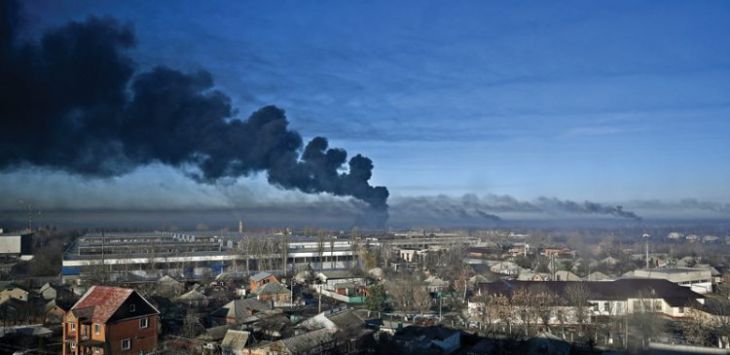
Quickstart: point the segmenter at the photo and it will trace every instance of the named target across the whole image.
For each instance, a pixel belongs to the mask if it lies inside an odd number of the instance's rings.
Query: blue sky
[[[272,1],[245,2],[241,1],[26,1],[29,34],[89,15],[110,15],[134,25],[139,43],[133,54],[142,69],[162,63],[180,69],[206,68],[214,74],[217,84],[233,98],[243,117],[260,106],[272,103],[286,109],[294,127],[306,137],[323,135],[352,154],[361,152],[375,161],[374,183],[388,186],[393,196],[484,194],[509,194],[525,200],[543,196],[612,202],[646,199],[673,200],[692,198],[722,202],[730,202],[730,79],[730,3],[723,1],[602,2],[518,1],[513,2]],[[169,168],[143,170],[153,180],[168,180]],[[113,183],[133,186],[143,179],[137,175]],[[243,179],[242,185],[261,187],[259,182]]]

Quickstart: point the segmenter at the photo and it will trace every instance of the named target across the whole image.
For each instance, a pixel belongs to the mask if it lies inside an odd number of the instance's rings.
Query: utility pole
[[[101,236],[101,268],[102,276],[101,285],[105,285],[106,278],[105,259],[105,249],[104,251],[105,236],[104,232],[102,229]]]
[[[645,240],[645,255],[646,253],[645,260],[646,264],[646,268],[648,271],[650,267],[649,256],[649,241],[650,235],[646,233],[642,236]]]
[[[318,313],[322,313],[321,308],[322,288],[322,284],[319,284],[318,301]]]
[[[293,295],[293,288],[294,282],[294,278],[292,275],[290,282],[290,309],[294,308],[293,307],[294,300]]]

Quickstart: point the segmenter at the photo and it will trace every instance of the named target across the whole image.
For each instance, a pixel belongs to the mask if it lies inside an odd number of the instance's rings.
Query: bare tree
[[[287,229],[287,231],[284,235],[283,239],[280,246],[281,259],[282,263],[282,271],[284,276],[287,276],[288,265],[289,239],[289,235],[290,233]]]
[[[322,231],[321,230],[318,234],[317,241],[317,252],[319,260],[319,270],[322,271],[323,269],[323,258],[325,246],[325,240],[324,242],[325,237]]]
[[[711,333],[717,338],[719,347],[727,347],[730,343],[730,299],[728,295],[722,293],[714,297],[706,299],[706,308],[709,315],[709,319],[706,323],[709,328]]]
[[[712,331],[708,322],[703,318],[699,311],[690,308],[687,313],[686,319],[681,322],[681,326],[682,332],[685,338],[689,343],[703,346],[710,345]]]
[[[330,267],[331,269],[335,269],[336,267],[336,260],[334,256],[336,254],[334,253],[335,239],[332,237],[331,237],[329,242],[330,252]]]
[[[553,316],[553,309],[557,304],[558,296],[544,284],[541,283],[530,286],[530,292],[532,295],[534,312],[543,326],[548,330],[550,321]]]
[[[651,339],[662,333],[665,327],[665,321],[656,314],[653,299],[644,297],[640,294],[637,300],[639,307],[634,307],[633,313],[629,317],[628,322],[636,332],[633,333],[640,335],[642,339],[642,345],[646,346]]]
[[[413,275],[405,275],[390,280],[386,285],[386,289],[389,295],[394,309],[409,313],[425,313],[431,309],[432,301],[430,294],[428,293],[424,284]]]
[[[535,301],[534,296],[530,289],[522,287],[513,291],[512,296],[512,303],[514,312],[524,327],[525,336],[529,336],[529,329],[532,323],[533,323],[534,315],[532,308]]]
[[[579,332],[582,334],[584,326],[590,319],[589,310],[590,305],[589,301],[590,295],[590,290],[585,284],[578,282],[566,287],[565,294],[569,305],[575,309],[575,314],[574,312],[575,319],[579,326]]]
[[[420,314],[428,313],[431,309],[432,305],[432,298],[424,285],[420,283],[413,284],[412,294],[413,304],[412,310]]]

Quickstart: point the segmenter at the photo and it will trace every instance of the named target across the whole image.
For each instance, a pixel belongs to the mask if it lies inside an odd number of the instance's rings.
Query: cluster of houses
[[[347,304],[358,305],[364,303],[370,277],[358,276],[344,269],[318,272],[304,271],[285,280],[270,272],[260,272],[241,279],[219,278],[209,284],[187,283],[165,275],[154,284],[132,285],[128,287],[92,286],[84,291],[48,283],[35,290],[7,283],[0,292],[0,317],[4,323],[1,337],[21,350],[29,348],[38,336],[47,339],[46,343],[61,343],[60,347],[49,349],[64,354],[97,354],[148,353],[162,349],[180,350],[197,353],[221,354],[294,354],[333,351],[352,353],[370,340],[373,330],[367,326],[368,312],[347,308]],[[18,331],[17,339],[8,336],[10,331]]]
[[[223,273],[207,281],[181,280],[166,274],[153,283],[82,286],[69,286],[47,283],[33,287],[7,283],[0,286],[0,318],[3,322],[2,341],[19,350],[30,347],[41,338],[47,344],[44,351],[68,354],[135,354],[159,351],[212,354],[295,354],[387,352],[400,354],[487,353],[501,346],[533,347],[546,342],[564,345],[550,335],[533,331],[538,343],[500,344],[467,335],[488,325],[545,325],[544,332],[552,325],[590,324],[640,313],[650,313],[673,319],[687,319],[698,316],[710,322],[730,314],[719,314],[708,305],[723,275],[720,271],[695,259],[669,260],[656,253],[648,268],[635,268],[628,272],[614,273],[619,263],[631,259],[632,255],[624,255],[619,259],[609,256],[593,261],[584,260],[574,249],[566,247],[532,247],[525,241],[503,246],[485,243],[451,249],[441,245],[416,246],[404,243],[377,266],[368,270],[327,270],[273,273],[264,271],[251,274]],[[425,307],[411,307],[408,303],[423,299],[400,294],[405,301],[400,303],[392,299],[398,286],[416,287],[419,295],[425,295]],[[374,285],[383,285],[387,305],[376,311],[368,311]],[[461,266],[454,274],[443,272],[450,264]],[[448,254],[453,250],[464,251],[454,260]],[[638,255],[635,265],[641,265],[645,255]],[[402,281],[410,276],[412,283]]]

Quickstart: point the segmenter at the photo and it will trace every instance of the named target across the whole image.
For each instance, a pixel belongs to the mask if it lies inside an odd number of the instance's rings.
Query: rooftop
[[[563,299],[567,299],[570,288],[580,285],[586,287],[590,295],[590,299],[597,300],[625,300],[631,298],[661,298],[673,306],[682,306],[696,303],[698,299],[703,299],[703,296],[692,291],[688,287],[683,287],[664,279],[621,279],[613,281],[513,281],[501,280],[497,282],[479,284],[479,288],[482,293],[493,294],[502,294],[510,297],[515,290],[538,286],[547,288]]]
[[[94,322],[100,323],[104,323],[108,321],[125,302],[130,297],[137,292],[129,288],[124,288],[101,286],[92,286],[86,293],[70,310],[80,319],[85,318]],[[158,314],[157,310],[148,303],[149,306]]]

